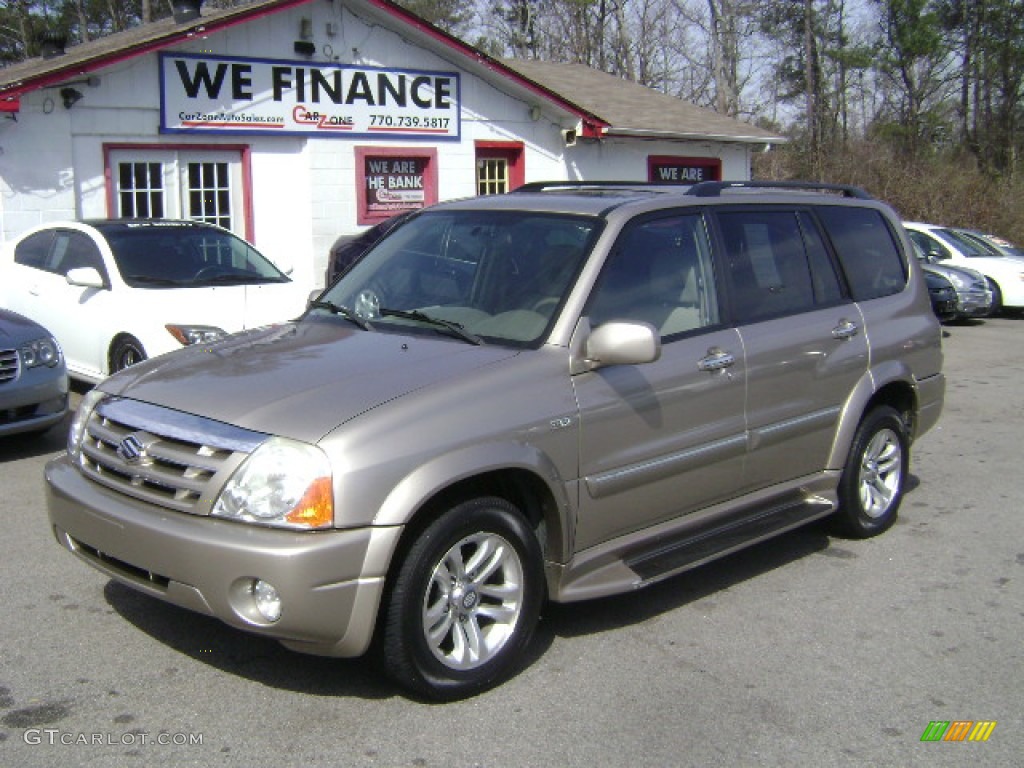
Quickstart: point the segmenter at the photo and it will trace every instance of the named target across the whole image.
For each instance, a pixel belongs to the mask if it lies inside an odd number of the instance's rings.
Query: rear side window
[[[55,265],[51,263],[51,246],[53,239],[53,230],[44,230],[27,237],[16,246],[14,257],[15,262],[22,265],[46,271],[56,271]]]
[[[725,254],[725,275],[737,323],[748,323],[789,314],[796,314],[814,309],[818,304],[803,232],[796,211],[750,210],[718,213],[718,218]],[[836,291],[834,285],[829,289],[820,288],[818,292],[827,292],[831,301]]]
[[[817,210],[835,249],[854,299],[860,301],[868,300],[898,293],[905,287],[907,279],[906,268],[895,239],[882,213],[874,209],[832,206],[823,206]]]

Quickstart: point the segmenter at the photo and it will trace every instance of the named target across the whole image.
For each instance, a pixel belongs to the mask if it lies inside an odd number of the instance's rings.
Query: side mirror
[[[102,289],[106,287],[103,279],[99,272],[93,267],[82,267],[68,270],[66,274],[66,280],[68,284],[80,287]]]
[[[651,324],[638,322],[612,321],[605,323],[593,330],[585,343],[584,357],[591,369],[614,365],[633,365],[654,362],[660,358],[661,350],[660,336]]]

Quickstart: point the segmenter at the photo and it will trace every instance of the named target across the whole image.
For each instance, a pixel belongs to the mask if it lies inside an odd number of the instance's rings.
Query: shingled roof
[[[527,78],[564,97],[608,124],[606,135],[614,135],[669,139],[705,139],[749,143],[782,143],[785,138],[752,125],[635,83],[580,64],[508,59],[503,59],[502,63]]]

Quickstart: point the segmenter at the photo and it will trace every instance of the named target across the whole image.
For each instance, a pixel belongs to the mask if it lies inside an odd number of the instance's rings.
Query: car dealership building
[[[225,10],[200,10],[175,1],[176,16],[65,49],[56,39],[42,57],[0,69],[0,236],[4,241],[33,225],[56,219],[126,217],[196,218],[219,224],[248,239],[301,282],[320,283],[329,246],[339,234],[355,232],[400,211],[447,199],[507,191],[530,180],[625,179],[684,184],[702,180],[750,178],[751,155],[783,139],[761,129],[580,65],[494,59],[386,0],[269,0]]]

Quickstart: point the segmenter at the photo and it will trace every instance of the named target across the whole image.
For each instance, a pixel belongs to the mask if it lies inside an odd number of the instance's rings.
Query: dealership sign
[[[179,54],[160,55],[161,131],[169,133],[256,133],[389,138],[460,139],[460,86],[458,73],[363,67],[277,60]]]

